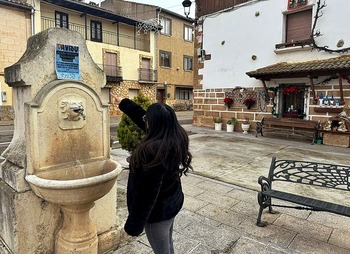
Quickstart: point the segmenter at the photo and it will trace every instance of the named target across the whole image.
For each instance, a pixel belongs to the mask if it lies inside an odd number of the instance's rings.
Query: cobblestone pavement
[[[277,156],[277,159],[298,159],[349,165],[349,149],[323,145],[310,145],[309,141],[263,137],[256,138],[253,134],[244,135],[238,132],[230,133],[184,124],[184,128],[190,133],[190,149],[194,156],[193,160],[194,172],[182,178],[185,195],[185,205],[175,220],[174,235],[175,253],[180,254],[192,253],[196,254],[247,253],[350,253],[350,242],[348,238],[350,231],[350,218],[329,213],[281,208],[275,209],[280,212],[276,214],[264,213],[263,219],[270,224],[262,229],[255,225],[258,212],[257,193],[259,187],[257,181],[258,176],[267,175],[272,156]],[[143,234],[127,244],[114,251],[113,254],[133,254],[152,253],[145,235]],[[127,213],[125,201],[125,190],[128,171],[124,170],[118,178],[118,215],[122,224],[125,220]],[[348,204],[349,194],[318,192],[316,193],[323,198]],[[125,157],[129,155],[121,149],[112,149],[112,157],[126,167]],[[301,188],[300,192],[311,192],[312,190]]]

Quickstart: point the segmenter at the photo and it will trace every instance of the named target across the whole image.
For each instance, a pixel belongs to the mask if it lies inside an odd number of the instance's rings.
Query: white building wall
[[[300,62],[335,57],[340,54],[330,54],[323,51],[312,50],[309,47],[303,50],[296,51],[286,50],[275,50],[275,45],[284,42],[284,17],[283,13],[287,11],[287,0],[266,0],[264,1],[254,1],[238,6],[233,10],[209,15],[204,17],[203,28],[203,48],[207,54],[211,54],[211,60],[204,61],[204,68],[198,71],[203,75],[202,85],[203,89],[214,88],[231,88],[237,86],[249,87],[253,86],[262,87],[261,82],[249,77],[244,73],[263,67],[281,62]],[[350,1],[340,0],[326,0],[326,7],[322,10],[323,16],[318,19],[317,28],[324,35],[315,39],[319,46],[328,45],[330,49],[339,49],[336,45],[339,40],[343,39],[345,43],[343,47],[350,47],[350,27],[346,24],[350,24],[350,15],[348,15],[350,6]],[[316,6],[317,0],[309,0],[309,4],[313,6],[313,17],[316,12]],[[252,55],[257,56],[256,60],[252,60]],[[260,13],[256,17],[256,12]]]

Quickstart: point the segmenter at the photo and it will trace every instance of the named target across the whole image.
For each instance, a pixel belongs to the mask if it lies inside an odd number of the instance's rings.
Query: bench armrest
[[[270,190],[271,188],[271,184],[269,179],[263,176],[260,176],[258,179],[258,183],[259,183],[261,187],[261,191],[264,192],[262,191]]]

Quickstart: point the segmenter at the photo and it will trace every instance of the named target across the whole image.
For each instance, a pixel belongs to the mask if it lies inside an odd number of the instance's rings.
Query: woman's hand
[[[113,97],[113,98],[115,102],[115,104],[119,105],[123,98],[121,97],[119,97],[115,95],[112,93],[109,94]]]

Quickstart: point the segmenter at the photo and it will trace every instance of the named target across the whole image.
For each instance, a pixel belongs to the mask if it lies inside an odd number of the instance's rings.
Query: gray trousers
[[[145,227],[145,229],[146,235],[151,246],[155,254],[174,254],[173,240],[172,237],[174,218],[171,218],[173,219],[158,222],[156,223],[147,223]]]

